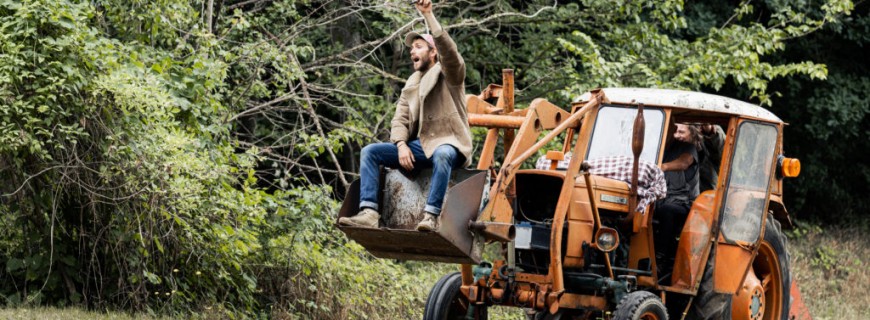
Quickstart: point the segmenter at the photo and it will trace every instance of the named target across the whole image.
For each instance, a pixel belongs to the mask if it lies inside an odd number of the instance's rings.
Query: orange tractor
[[[476,170],[456,170],[446,196],[437,232],[416,232],[413,227],[421,218],[429,173],[409,177],[397,170],[384,170],[382,182],[382,216],[379,229],[338,226],[346,235],[380,258],[460,263],[460,271],[442,277],[434,286],[426,302],[423,319],[487,319],[487,308],[496,305],[522,307],[530,319],[810,319],[790,272],[786,239],[780,227],[792,225],[782,198],[782,178],[798,176],[800,162],[783,156],[782,135],[784,123],[769,111],[752,104],[709,94],[663,89],[599,89],[586,93],[566,111],[543,99],[535,99],[526,109],[514,110],[513,72],[505,69],[503,85],[490,85],[481,95],[467,97],[468,119],[471,126],[488,128]],[[696,196],[682,230],[675,234],[676,255],[657,258],[654,237],[658,223],[653,205],[638,206],[638,162],[660,165],[675,123],[715,124],[724,129],[725,137],[716,187]],[[629,157],[631,178],[620,180],[591,173],[589,162],[608,156]],[[350,188],[338,216],[351,216],[356,214],[360,188],[357,181]],[[529,162],[542,154],[551,165],[531,170]],[[485,244],[495,244],[496,250],[484,250]],[[504,150],[504,157],[495,157],[498,149]],[[483,261],[484,252],[493,262]]]

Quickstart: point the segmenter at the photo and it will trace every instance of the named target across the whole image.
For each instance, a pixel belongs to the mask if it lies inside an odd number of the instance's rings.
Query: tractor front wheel
[[[650,292],[644,291],[636,291],[628,294],[621,299],[615,310],[613,320],[668,320],[667,310],[658,296]]]
[[[423,320],[456,320],[465,319],[468,314],[469,302],[466,298],[460,291],[460,287],[462,283],[460,273],[456,272],[444,276],[437,282],[430,292],[426,302]],[[485,306],[475,306],[472,316],[477,320],[483,320],[487,319],[487,310]]]
[[[758,253],[752,264],[741,289],[733,299],[732,314],[735,319],[762,320],[787,320],[789,311],[791,278],[786,245],[786,239],[782,232],[780,223],[768,215],[764,238],[759,244]]]

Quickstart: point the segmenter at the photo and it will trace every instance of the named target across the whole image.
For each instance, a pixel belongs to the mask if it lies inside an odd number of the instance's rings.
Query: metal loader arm
[[[511,224],[513,209],[511,203],[515,196],[512,182],[522,163],[557,136],[569,129],[577,128],[581,118],[600,104],[605,98],[602,91],[593,91],[593,96],[588,102],[569,116],[565,117],[568,113],[544,99],[535,99],[527,110],[523,110],[525,115],[517,133],[517,138],[513,143],[504,161],[505,165],[500,170],[493,185],[490,190],[490,200],[478,219],[479,223],[498,225]],[[484,126],[495,128],[515,128],[518,116],[489,115],[485,117],[469,114],[469,121],[471,125]],[[490,240],[503,241],[511,238],[507,228],[482,228],[484,236]],[[536,140],[543,129],[553,129],[543,139]],[[574,173],[566,172],[566,180],[570,179],[573,186],[573,177],[579,167],[577,164]],[[480,164],[484,164],[484,159],[491,163],[492,155],[482,154]],[[484,152],[494,148],[494,146],[484,145]],[[491,142],[488,135],[487,142]]]

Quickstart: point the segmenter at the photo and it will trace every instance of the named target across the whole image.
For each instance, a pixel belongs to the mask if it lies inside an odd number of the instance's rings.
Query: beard
[[[420,58],[417,62],[414,62],[413,66],[416,71],[424,72],[428,70],[431,66],[432,64],[432,60],[427,56],[425,56]]]

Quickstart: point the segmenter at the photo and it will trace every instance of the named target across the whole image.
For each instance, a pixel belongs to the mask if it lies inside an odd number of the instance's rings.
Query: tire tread
[[[455,275],[459,275],[459,272],[453,272],[448,274],[441,277],[435,284],[430,291],[425,304],[423,319],[435,319],[435,308],[437,305],[437,301],[446,281]]]
[[[662,320],[668,320],[667,310],[656,295],[647,291],[636,291],[631,293],[630,293],[621,299],[614,313],[613,320],[636,320],[637,310],[650,305],[656,305],[661,311]]]

